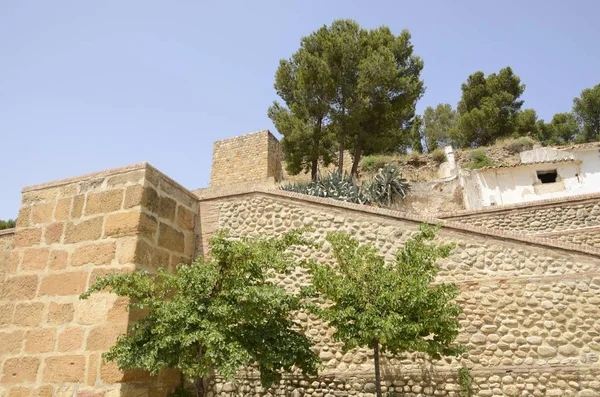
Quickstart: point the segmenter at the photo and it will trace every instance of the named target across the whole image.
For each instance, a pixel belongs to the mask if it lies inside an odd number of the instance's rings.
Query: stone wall
[[[6,229],[4,230],[0,230],[0,281],[4,279],[8,264],[10,253],[14,247],[15,233],[15,229]]]
[[[404,396],[458,396],[457,370],[464,365],[473,373],[475,396],[520,395],[591,396],[600,394],[600,327],[600,250],[568,249],[557,242],[550,244],[534,238],[464,226],[448,221],[439,235],[441,240],[458,244],[451,257],[441,263],[440,280],[457,282],[461,289],[459,301],[464,310],[460,318],[462,330],[458,340],[470,349],[462,358],[430,362],[419,356],[385,360],[383,374],[387,391],[402,391]],[[362,241],[374,243],[388,260],[416,230],[423,219],[395,212],[293,194],[286,192],[235,193],[224,197],[203,198],[200,210],[210,214],[210,221],[202,231],[206,236],[220,228],[227,228],[237,235],[279,234],[289,229],[305,226],[314,228],[313,237],[322,242],[324,232],[337,230],[351,233]],[[250,375],[236,384],[213,381],[212,395],[228,396],[265,395],[319,396],[330,395],[373,396],[372,371],[372,352],[361,349],[345,353],[331,338],[331,332],[316,317],[299,312],[295,319],[313,340],[325,367],[317,379],[290,376],[281,384],[267,391],[258,388],[256,378]],[[279,278],[283,284],[294,289],[308,281],[307,274],[300,267],[291,276]],[[329,247],[325,244],[324,249],[313,257],[321,261],[330,261]],[[305,258],[309,251],[303,250],[297,253]]]
[[[180,381],[177,372],[167,371],[154,378],[141,371],[120,372],[114,363],[103,362],[100,355],[113,345],[118,335],[125,332],[135,319],[135,314],[126,310],[126,301],[106,292],[93,294],[88,300],[80,300],[79,295],[91,285],[97,275],[143,269],[152,271],[158,266],[170,268],[180,261],[189,261],[195,250],[194,231],[196,223],[197,202],[190,193],[145,163],[101,173],[25,188],[16,228],[14,248],[6,265],[6,273],[0,285],[0,396],[163,396]]]
[[[281,152],[278,141],[269,131],[266,130],[215,142],[213,148],[210,188],[214,187],[244,183],[251,180],[258,180],[273,177],[277,182],[282,178],[281,163]]]
[[[543,200],[531,203],[493,207],[482,210],[466,211],[440,214],[438,218],[468,225],[506,231],[528,234],[539,234],[600,226],[600,194],[591,194],[558,199]]]
[[[570,243],[585,246],[600,248],[600,227],[591,227],[582,229],[572,230],[561,232],[555,232],[543,234],[544,237],[554,239],[558,241]]]

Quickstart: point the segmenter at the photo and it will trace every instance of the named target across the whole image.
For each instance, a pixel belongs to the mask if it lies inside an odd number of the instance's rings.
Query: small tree
[[[0,230],[13,228],[16,227],[16,221],[12,219],[7,219],[9,220],[0,220]]]
[[[185,377],[194,382],[197,397],[204,396],[204,379],[214,370],[227,379],[232,379],[239,370],[252,365],[259,371],[262,385],[266,387],[279,380],[283,371],[290,371],[295,367],[308,374],[315,375],[320,361],[311,348],[310,340],[296,330],[297,326],[291,319],[291,312],[301,308],[301,300],[268,280],[273,273],[289,273],[297,264],[288,248],[294,245],[309,245],[307,241],[301,238],[300,231],[292,231],[279,238],[232,239],[223,231],[211,240],[211,258],[206,260],[198,259],[189,265],[179,264],[175,273],[168,273],[160,268],[155,275],[142,272],[109,275],[99,278],[81,298],[86,299],[92,293],[110,287],[112,292],[130,299],[129,307],[146,311],[147,315],[135,324],[128,335],[121,335],[114,346],[102,356],[107,360],[115,361],[121,370],[142,369],[156,375],[161,369],[172,368],[180,370]]]
[[[314,311],[335,329],[333,339],[343,342],[343,350],[361,347],[373,348],[374,353],[375,377],[378,397],[382,397],[379,364],[380,352],[396,355],[406,352],[424,352],[434,359],[449,355],[458,355],[463,351],[462,347],[452,344],[460,329],[457,317],[461,311],[453,301],[460,291],[455,284],[442,283],[433,284],[439,269],[436,263],[437,259],[448,257],[453,245],[438,245],[433,242],[437,228],[427,225],[422,225],[418,234],[407,241],[406,245],[397,251],[394,263],[386,263],[375,247],[369,244],[363,245],[348,235],[340,233],[328,233],[327,240],[331,245],[338,266],[312,263],[309,267],[313,277],[313,285],[305,289],[307,296],[318,296],[332,303],[324,308],[312,307]]]

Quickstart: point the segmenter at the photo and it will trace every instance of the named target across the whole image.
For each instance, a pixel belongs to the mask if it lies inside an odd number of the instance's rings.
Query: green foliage
[[[439,104],[434,108],[430,106],[425,109],[423,117],[424,121],[424,134],[428,153],[433,153],[436,149],[450,144],[450,130],[455,126],[457,115],[450,104]]]
[[[370,201],[379,205],[390,207],[393,203],[406,197],[409,190],[408,182],[402,177],[400,169],[395,165],[391,164],[387,164],[379,170],[372,180],[366,183],[364,189]]]
[[[312,350],[310,339],[298,332],[290,314],[303,306],[298,296],[288,294],[283,288],[272,283],[268,277],[274,273],[289,274],[298,264],[288,249],[292,246],[312,246],[310,242],[302,238],[301,231],[291,231],[278,238],[230,238],[226,232],[219,232],[211,241],[211,258],[206,260],[199,258],[190,265],[180,264],[173,274],[159,268],[157,275],[141,271],[124,274],[113,274],[99,278],[81,298],[86,299],[92,293],[110,288],[116,295],[130,298],[130,309],[142,309],[148,314],[133,326],[129,334],[120,336],[114,346],[103,356],[106,360],[115,361],[122,370],[142,369],[154,374],[165,368],[177,368],[189,379],[197,380],[206,377],[214,370],[227,379],[232,379],[238,370],[253,365],[260,373],[261,382],[265,387],[281,379],[282,372],[289,372],[294,367],[314,376],[320,362]]]
[[[317,159],[322,159],[324,163],[330,162],[336,140],[339,158],[345,149],[352,150],[354,157],[352,174],[356,176],[362,154],[378,153],[396,149],[407,140],[416,102],[425,91],[420,75],[423,65],[422,59],[414,55],[410,35],[407,30],[396,36],[385,26],[369,30],[363,29],[353,20],[336,20],[329,26],[324,26],[301,40],[301,48],[288,60],[282,60],[276,75],[275,87],[279,96],[284,100],[287,109],[276,103],[269,109],[269,116],[283,136],[283,149],[288,163],[288,171],[294,174],[311,167],[313,180],[317,178]],[[340,160],[338,171],[344,170]]]
[[[448,160],[445,152],[443,148],[438,148],[431,152],[432,159],[437,163],[440,164]]]
[[[556,113],[553,117],[550,123],[546,123],[542,120],[538,120],[536,127],[536,137],[543,145],[563,145],[582,140],[583,136],[580,132],[575,116],[571,113]]]
[[[459,116],[456,125],[450,132],[451,140],[460,147],[474,147],[490,145],[498,138],[510,136],[515,132],[517,115],[520,111],[523,101],[519,99],[526,87],[521,83],[519,77],[515,75],[509,66],[496,73],[491,74],[486,78],[483,72],[479,71],[469,76],[466,83],[462,84],[462,97],[457,108]]]
[[[526,150],[531,150],[536,143],[535,139],[525,136],[514,139],[509,139],[499,142],[505,149],[514,154],[519,153]]]
[[[473,395],[472,384],[472,377],[468,368],[463,367],[458,370],[458,379],[461,390],[461,397],[470,397]]]
[[[7,219],[9,220],[0,220],[0,230],[8,229],[16,227],[16,221],[12,219]]]
[[[534,109],[526,109],[516,114],[515,123],[515,130],[512,136],[518,137],[537,136],[537,114]]]
[[[476,150],[471,151],[470,156],[470,162],[467,166],[472,169],[477,169],[489,166],[494,166],[495,164],[487,155],[484,149],[474,149]]]
[[[312,263],[308,264],[314,285],[304,288],[303,293],[309,297],[318,297],[330,303],[323,307],[311,307],[313,311],[334,329],[333,339],[342,343],[345,351],[360,347],[374,347],[376,354],[381,346],[381,352],[393,356],[408,352],[422,352],[434,359],[460,354],[464,348],[453,343],[461,327],[457,319],[462,310],[452,301],[459,295],[459,289],[455,284],[434,282],[439,271],[437,260],[448,256],[453,248],[452,244],[438,244],[433,241],[438,228],[423,224],[419,232],[411,238],[397,251],[394,262],[388,263],[372,244],[361,245],[357,240],[344,233],[329,233],[326,238],[332,249],[336,265]],[[378,384],[378,395],[382,395]]]
[[[581,128],[581,135],[578,139],[578,141],[583,142],[600,141],[600,84],[593,87],[583,90],[579,98],[575,98],[573,102],[573,112]]]
[[[388,164],[383,166],[371,180],[359,185],[353,176],[346,174],[342,174],[336,171],[319,178],[317,181],[305,182],[282,185],[279,189],[319,197],[331,198],[337,200],[360,204],[390,205],[398,200],[403,199],[406,195],[409,189],[408,183],[402,177],[399,168],[394,165]]]

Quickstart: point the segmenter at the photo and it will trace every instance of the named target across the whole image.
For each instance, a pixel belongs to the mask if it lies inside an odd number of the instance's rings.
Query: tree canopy
[[[575,98],[573,102],[573,112],[580,126],[581,132],[581,137],[578,139],[582,142],[600,141],[600,83],[595,86],[583,90],[579,98]]]
[[[353,153],[352,173],[356,176],[361,155],[396,150],[400,145],[409,141],[411,121],[414,115],[416,102],[425,91],[420,75],[423,65],[422,60],[414,54],[409,32],[405,30],[396,36],[385,26],[369,30],[363,29],[353,20],[337,20],[302,39],[300,49],[288,60],[282,60],[276,74],[275,89],[286,105],[275,103],[269,110],[268,114],[283,137],[283,147],[289,173],[296,174],[310,167],[313,180],[316,179],[319,161],[326,164],[332,161],[333,154],[337,151],[339,172],[343,172],[343,151],[347,149]]]
[[[8,229],[16,227],[16,221],[12,219],[7,219],[9,220],[0,220],[0,230]]]
[[[231,379],[240,369],[251,366],[259,371],[262,384],[266,387],[280,380],[282,373],[297,368],[310,375],[316,375],[319,359],[311,349],[311,341],[298,331],[290,313],[303,307],[298,296],[287,293],[283,288],[268,281],[273,272],[287,274],[298,264],[287,249],[294,245],[310,245],[301,235],[301,231],[292,231],[278,238],[232,239],[224,232],[218,233],[211,241],[211,256],[205,260],[199,258],[190,265],[180,264],[174,274],[159,268],[157,275],[139,272],[101,276],[81,298],[87,298],[92,293],[109,288],[118,295],[130,298],[130,308],[143,310],[148,314],[135,324],[127,335],[120,335],[115,346],[103,355],[105,359],[115,361],[122,370],[143,369],[155,374],[164,368],[176,368],[194,383],[198,397],[204,395],[204,379],[214,370],[227,379]]]
[[[377,393],[381,397],[379,366],[379,352],[395,355],[407,352],[423,352],[436,359],[449,355],[459,355],[463,349],[454,343],[460,328],[457,317],[462,310],[452,301],[459,295],[459,289],[455,284],[441,283],[433,284],[439,269],[437,260],[448,256],[454,246],[433,242],[437,228],[424,224],[418,233],[407,241],[405,245],[397,251],[394,262],[388,263],[372,244],[362,245],[349,235],[341,233],[329,233],[326,239],[331,245],[336,265],[311,263],[310,268],[314,283],[305,289],[306,295],[319,297],[331,304],[311,308],[334,328],[333,339],[342,342],[344,351],[359,347],[367,347],[374,349]]]
[[[449,133],[456,123],[456,112],[450,104],[439,104],[434,108],[430,106],[425,109],[423,116],[423,120],[424,130],[423,129],[424,138],[427,150],[430,153],[438,148],[447,145],[451,142]]]
[[[459,118],[450,133],[453,142],[462,147],[474,147],[492,144],[496,139],[513,135],[515,131],[517,116],[522,106],[523,102],[520,98],[526,86],[520,82],[520,78],[514,73],[510,67],[502,68],[498,73],[492,73],[486,77],[483,72],[479,71],[469,76],[466,83],[462,84],[462,96],[457,108]]]

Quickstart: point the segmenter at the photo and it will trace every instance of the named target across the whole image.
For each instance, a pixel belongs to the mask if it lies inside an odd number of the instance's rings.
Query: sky
[[[526,86],[524,107],[534,108],[540,117],[549,120],[554,113],[571,110],[573,99],[584,89],[600,83],[600,2],[596,0],[414,1],[287,0],[261,1],[155,1],[149,0],[61,1],[0,0],[0,220],[17,217],[22,187],[144,161],[148,162],[190,189],[208,186],[213,141],[264,129],[276,132],[266,113],[273,101],[278,99],[272,84],[279,59],[287,58],[298,49],[300,38],[338,18],[351,18],[367,29],[387,25],[398,35],[404,28],[410,31],[416,54],[423,57],[426,92],[416,108],[418,112],[442,102],[455,106],[460,98],[460,86],[471,73],[481,70],[488,74],[510,65]]]

